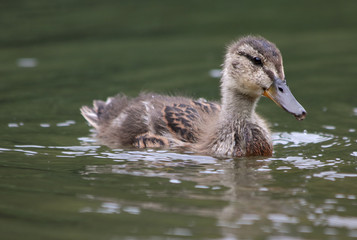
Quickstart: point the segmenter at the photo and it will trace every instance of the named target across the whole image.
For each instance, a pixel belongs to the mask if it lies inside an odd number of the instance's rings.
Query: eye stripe
[[[271,80],[274,80],[275,78],[275,77],[274,73],[270,70],[263,68],[264,72],[268,75]]]
[[[254,57],[244,52],[240,51],[239,53],[238,51],[238,54],[244,56],[249,59],[252,63],[258,66],[263,66],[263,62],[262,62],[261,58],[257,57]]]

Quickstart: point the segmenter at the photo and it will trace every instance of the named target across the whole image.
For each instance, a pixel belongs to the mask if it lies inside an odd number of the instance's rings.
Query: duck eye
[[[257,57],[255,57],[252,59],[254,64],[257,65],[258,65],[262,66],[262,63],[261,58]]]

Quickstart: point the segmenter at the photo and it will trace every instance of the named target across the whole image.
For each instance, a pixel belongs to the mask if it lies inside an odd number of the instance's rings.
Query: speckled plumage
[[[124,95],[118,95],[105,101],[94,101],[92,108],[84,105],[81,109],[82,114],[86,119],[96,130],[97,139],[102,143],[110,147],[131,146],[142,148],[183,148],[206,154],[225,156],[271,156],[273,149],[269,129],[264,120],[255,113],[255,106],[261,95],[265,94],[271,87],[276,79],[285,79],[281,55],[279,51],[274,44],[260,37],[247,36],[231,44],[228,48],[223,67],[221,82],[221,91],[222,99],[221,103],[207,101],[203,99],[194,100],[190,98],[160,95],[149,93],[143,93],[131,100]],[[303,119],[307,113],[301,108],[297,114],[294,107],[294,115]]]
[[[194,100],[183,97],[164,96],[150,93],[142,93],[137,98],[129,99],[125,96],[119,95],[113,98],[109,98],[107,102],[99,101],[94,101],[93,108],[84,106],[81,110],[83,115],[91,125],[95,127],[97,131],[97,137],[102,143],[111,147],[130,145],[141,148],[150,147],[174,147],[183,146],[189,143],[194,143],[198,141],[199,134],[205,127],[200,125],[213,115],[218,116],[220,105],[214,102],[208,102],[204,99]]]

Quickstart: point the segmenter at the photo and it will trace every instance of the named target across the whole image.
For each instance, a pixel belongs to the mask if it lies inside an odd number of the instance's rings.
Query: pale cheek
[[[271,85],[271,81],[264,72],[257,72],[253,74],[255,75],[248,77],[247,75],[246,81],[245,81],[241,84],[244,86],[242,86],[245,90],[246,93],[252,96],[253,96],[257,97],[262,95],[264,91],[263,88],[267,88]],[[255,79],[254,81],[251,79]]]
[[[253,97],[257,97],[261,95],[262,95],[263,91],[261,87],[254,82],[250,81],[249,77],[248,79],[247,77],[245,81],[241,81],[240,86],[240,91],[241,91],[246,94]]]
[[[270,86],[272,82],[270,79],[265,76],[262,76],[262,78],[260,78],[260,81],[258,83],[261,88],[266,88],[270,87]]]
[[[257,72],[255,76],[255,79],[257,79],[256,85],[260,86],[258,87],[261,88],[267,88],[272,84],[272,80],[263,72]]]

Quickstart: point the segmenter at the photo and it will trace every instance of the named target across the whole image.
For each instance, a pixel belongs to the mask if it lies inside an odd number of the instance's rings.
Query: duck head
[[[267,97],[274,101],[279,106],[296,117],[299,120],[303,120],[306,115],[306,111],[294,97],[286,83],[281,53],[276,45],[261,37],[248,36],[240,39],[229,46],[225,58],[222,81],[222,89],[228,89],[237,93],[257,100],[262,95]]]

